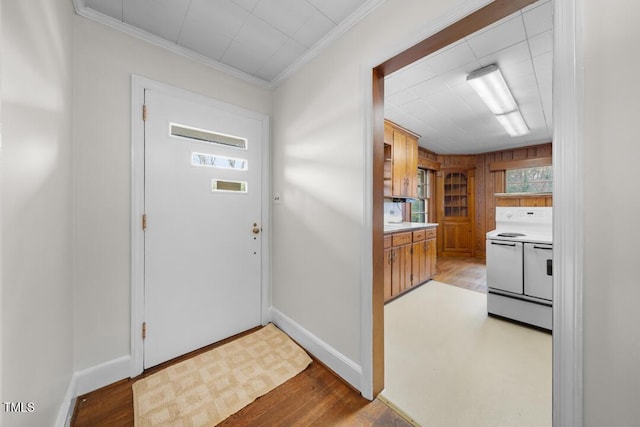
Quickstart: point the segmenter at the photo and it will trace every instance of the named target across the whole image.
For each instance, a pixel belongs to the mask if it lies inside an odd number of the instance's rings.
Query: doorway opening
[[[520,1],[507,3],[495,2],[490,4],[374,68],[372,74],[373,170],[372,216],[374,225],[372,234],[373,274],[373,339],[372,381],[375,396],[384,388],[384,340],[383,225],[384,127],[384,77],[461,39],[529,5],[534,1]],[[576,407],[580,407],[579,396],[580,373],[575,369],[559,375],[558,366],[570,360],[578,364],[580,359],[578,352],[581,342],[575,339],[580,329],[580,278],[576,270],[581,268],[580,250],[575,244],[561,248],[561,257],[572,256],[579,261],[568,268],[564,275],[554,275],[555,284],[564,281],[570,289],[562,295],[555,285],[554,310],[554,419],[574,420]],[[561,80],[554,85],[566,88],[555,91],[554,110],[560,107],[575,108],[575,110],[564,110],[566,120],[561,127],[554,130],[554,143],[560,142],[567,144],[562,150],[554,146],[554,170],[567,169],[565,174],[555,173],[554,197],[572,196],[569,190],[579,185],[568,176],[569,171],[581,170],[579,155],[570,157],[566,151],[568,146],[575,148],[579,145],[579,135],[576,125],[579,121],[579,97],[573,96],[560,101],[557,92],[563,92],[570,96],[576,95],[574,83]],[[561,214],[554,212],[557,225],[571,227],[570,237],[580,237],[581,230],[571,225],[571,214],[579,218],[574,210],[568,209],[565,204]],[[575,34],[554,36],[556,46],[560,45],[563,52],[576,54]],[[563,6],[555,6],[556,22],[570,21],[575,9],[562,10]],[[565,70],[575,77],[577,73],[575,66],[562,59],[554,67],[554,72]],[[572,397],[568,392],[569,383],[574,385]],[[573,315],[574,323],[566,321],[568,315]],[[554,113],[554,122],[558,123],[558,113]],[[554,260],[554,267],[560,263]]]

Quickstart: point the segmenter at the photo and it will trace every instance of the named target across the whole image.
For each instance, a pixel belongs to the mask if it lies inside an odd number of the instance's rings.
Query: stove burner
[[[508,232],[505,232],[497,234],[497,236],[502,237],[521,237],[526,235],[522,233],[518,233],[512,232],[514,233]]]

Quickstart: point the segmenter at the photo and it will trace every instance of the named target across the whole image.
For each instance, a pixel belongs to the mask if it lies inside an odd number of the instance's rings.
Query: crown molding
[[[278,86],[297,71],[327,48],[332,43],[346,33],[386,0],[369,0],[350,15],[350,16],[322,38],[303,55],[284,70],[270,82],[270,86],[274,88]]]
[[[86,0],[73,0],[75,11],[78,15],[165,49],[182,56],[208,66],[237,78],[267,89],[272,89],[278,86],[297,71],[317,56],[331,44],[352,28],[386,0],[369,0],[354,12],[350,16],[322,38],[303,55],[284,70],[271,81],[267,81],[212,59],[145,31],[96,11],[86,6]]]
[[[269,89],[271,85],[269,82],[207,57],[190,50],[145,31],[98,12],[90,8],[85,5],[85,0],[73,0],[76,13],[81,16],[111,28],[122,32],[187,58],[208,66],[237,78],[261,87]]]

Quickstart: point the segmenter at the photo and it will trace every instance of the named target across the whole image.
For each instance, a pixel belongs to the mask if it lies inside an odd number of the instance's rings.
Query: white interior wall
[[[75,370],[83,370],[128,355],[130,351],[130,278],[131,148],[130,131],[131,75],[136,74],[266,114],[271,114],[271,92],[253,85],[120,32],[108,28],[76,15],[75,22],[74,134],[76,142],[74,154],[76,205],[76,269],[74,339]]]
[[[585,426],[592,427],[607,425],[630,426],[640,424],[640,334],[637,329],[640,324],[640,281],[637,270],[639,261],[637,243],[640,239],[640,229],[637,225],[640,200],[638,169],[640,158],[640,146],[637,135],[637,123],[640,116],[640,85],[635,81],[640,73],[640,51],[637,46],[640,34],[637,18],[640,14],[640,3],[630,0],[615,0],[604,4],[597,0],[584,0],[584,37],[585,99],[584,103],[585,143],[585,215],[584,364],[584,400]]]
[[[1,408],[4,424],[9,426],[37,426],[51,425],[62,403],[73,371],[72,336],[72,205],[72,63],[73,9],[70,1],[8,1],[2,0],[2,48],[2,146],[1,150],[2,212],[2,402],[33,402],[33,412],[9,413]]]
[[[276,89],[274,93],[273,160],[273,190],[281,195],[281,204],[273,206],[272,306],[359,367],[366,365],[361,352],[361,253],[364,249],[361,242],[363,218],[365,211],[364,116],[362,72],[410,46],[402,44],[414,33],[416,38],[430,29],[424,27],[452,11],[463,2],[406,0],[387,0],[371,14]]]

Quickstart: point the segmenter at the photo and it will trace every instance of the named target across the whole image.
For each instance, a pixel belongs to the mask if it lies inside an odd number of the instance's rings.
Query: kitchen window
[[[506,193],[539,193],[552,192],[553,184],[553,173],[552,166],[548,166],[532,167],[506,170],[505,178],[506,182]]]
[[[429,222],[429,208],[431,196],[432,172],[422,169],[418,169],[417,178],[417,192],[418,198],[411,200],[411,222],[417,222],[424,223]]]

